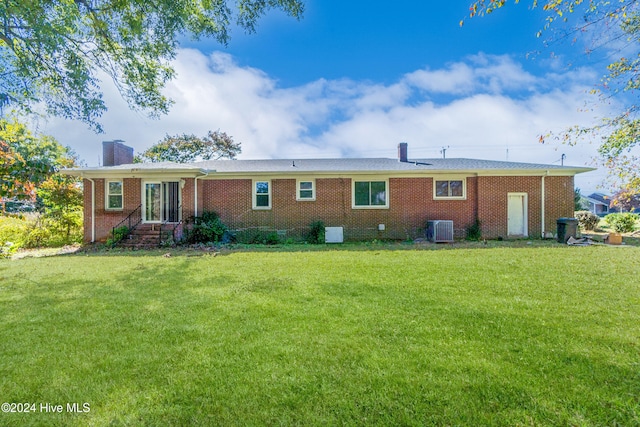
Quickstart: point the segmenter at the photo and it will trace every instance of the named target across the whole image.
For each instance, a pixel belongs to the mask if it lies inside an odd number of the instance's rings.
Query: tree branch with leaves
[[[591,57],[599,52],[601,60],[612,61],[608,64],[606,73],[599,83],[595,83],[592,92],[601,103],[606,103],[613,113],[610,117],[602,117],[600,121],[591,126],[573,126],[559,134],[541,136],[540,141],[545,142],[550,136],[564,143],[573,145],[584,139],[602,139],[598,151],[600,161],[609,171],[609,178],[613,187],[622,189],[627,196],[640,193],[640,144],[640,105],[637,100],[640,87],[640,0],[530,0],[528,5],[532,8],[541,8],[545,13],[545,24],[537,34],[538,38],[546,31],[555,30],[554,34],[545,41],[545,46],[563,40],[576,44],[579,40],[584,42],[584,55]],[[494,12],[507,4],[507,0],[479,0],[472,3],[469,10],[470,17],[483,16]],[[514,5],[520,0],[513,0]]]
[[[173,102],[161,92],[167,82],[176,75],[170,61],[175,58],[180,38],[188,34],[195,39],[213,38],[224,45],[228,44],[233,23],[248,32],[255,31],[257,20],[269,10],[278,9],[297,19],[302,16],[303,6],[301,0],[236,0],[231,6],[228,1],[162,0],[145,1],[127,0],[2,0],[0,6],[0,107],[8,105],[31,114],[43,103],[47,114],[84,121],[97,131],[101,131],[99,119],[106,109],[101,90],[101,72],[113,80],[120,93],[132,109],[146,112],[153,117],[166,113]]]
[[[184,163],[193,162],[199,160],[215,160],[223,158],[234,159],[241,151],[241,143],[234,142],[233,138],[225,133],[218,130],[216,131],[209,131],[207,135],[201,138],[191,134],[185,134],[173,136],[168,135],[162,140],[151,147],[136,157],[135,161],[140,162],[157,162],[170,161],[180,163]]]

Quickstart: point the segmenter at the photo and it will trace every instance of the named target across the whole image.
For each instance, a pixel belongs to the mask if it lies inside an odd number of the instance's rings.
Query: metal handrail
[[[176,240],[175,234],[176,230],[183,222],[184,221],[180,220],[178,222],[174,224],[173,228],[171,230],[171,236],[174,243],[177,243]]]
[[[158,239],[159,246],[161,246],[163,242],[162,237],[163,239],[163,231],[165,231],[168,238],[169,234],[169,230],[163,230],[163,226],[164,226],[171,223],[167,221],[164,222],[160,224],[159,237],[159,241]],[[176,223],[172,223],[175,225],[170,229],[170,234],[174,243],[176,242],[175,233],[177,229],[183,222],[183,220],[180,220]]]
[[[141,213],[142,203],[137,208],[132,211],[128,216],[115,226],[112,229],[112,238],[113,242],[112,245],[114,246],[129,235],[133,230],[138,225],[142,222]],[[115,235],[115,230],[125,225],[126,222],[127,226],[127,233],[121,236],[120,235],[117,241]]]

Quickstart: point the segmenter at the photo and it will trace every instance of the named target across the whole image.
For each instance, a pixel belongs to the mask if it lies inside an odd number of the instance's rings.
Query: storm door
[[[175,223],[179,222],[179,182],[162,182],[162,218],[163,222]]]

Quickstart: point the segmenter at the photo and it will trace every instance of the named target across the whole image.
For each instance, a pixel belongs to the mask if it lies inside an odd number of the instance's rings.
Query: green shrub
[[[190,244],[201,243],[208,243],[212,242],[216,243],[221,241],[228,228],[221,220],[219,216],[216,212],[206,211],[199,217],[192,217],[186,222],[193,225],[187,229],[184,236],[184,241]]]
[[[630,213],[614,213],[607,215],[604,219],[611,227],[615,232],[620,233],[630,232],[634,230],[636,221],[638,220],[638,215]]]
[[[313,244],[320,244],[325,243],[325,225],[323,221],[319,220],[311,223],[310,228],[309,234],[307,236],[307,242]]]
[[[283,242],[279,234],[275,231],[269,231],[257,229],[248,229],[237,232],[236,239],[238,243],[255,245],[256,244],[260,244],[273,245]]]
[[[271,232],[266,235],[263,243],[267,245],[272,245],[279,244],[281,241],[280,237],[277,232]]]
[[[466,229],[466,238],[467,240],[476,241],[480,241],[482,232],[481,227],[481,223],[479,219],[476,219],[473,224],[469,225]]]
[[[129,233],[129,229],[128,227],[123,225],[112,230],[112,237],[107,240],[106,243],[108,246],[112,246],[123,240]]]
[[[0,217],[0,244],[4,249],[1,250],[6,253],[9,246],[13,252],[19,248],[56,247],[81,242],[82,238],[82,218],[78,218],[74,213],[69,213],[62,216],[55,218],[45,214],[31,214],[26,217],[4,216]],[[11,241],[11,245],[6,244]]]
[[[599,216],[589,211],[576,211],[573,216],[578,220],[580,227],[586,230],[595,230],[600,220]]]
[[[26,235],[28,225],[28,221],[24,217],[10,216],[0,216],[0,257],[5,257],[10,255],[23,246]]]
[[[50,246],[47,244],[52,237],[52,234],[49,228],[43,219],[40,217],[33,221],[28,224],[24,242],[24,247],[29,248],[37,248]]]

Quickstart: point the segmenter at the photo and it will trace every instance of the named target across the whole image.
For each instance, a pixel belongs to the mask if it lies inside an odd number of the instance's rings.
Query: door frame
[[[522,192],[508,192],[507,195],[507,236],[512,237],[528,237],[528,193]],[[522,203],[522,229],[523,233],[519,233],[515,234],[511,233],[511,216],[516,212],[511,212],[510,205],[510,201],[511,197],[519,197]]]
[[[142,208],[141,217],[143,223],[154,224],[161,224],[166,222],[164,217],[164,184],[171,182],[178,183],[177,187],[178,191],[178,204],[177,208],[178,216],[178,221],[173,223],[178,223],[182,218],[182,182],[179,178],[174,180],[142,180],[141,191],[141,202]],[[146,215],[147,211],[146,210],[146,184],[160,184],[160,219],[152,221],[147,220]]]

